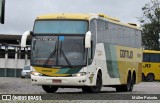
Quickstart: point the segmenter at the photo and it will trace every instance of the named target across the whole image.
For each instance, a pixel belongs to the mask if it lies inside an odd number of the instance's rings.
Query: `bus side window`
[[[149,54],[148,53],[144,53],[143,56],[143,62],[149,62],[150,60]]]
[[[91,43],[91,47],[90,52],[91,50],[91,56],[92,56],[93,56],[95,52],[96,40],[96,20],[94,18],[92,21],[91,19],[90,26],[90,30],[92,34],[91,40],[92,42]],[[93,57],[90,57],[92,58],[93,58]]]
[[[159,58],[159,54],[150,54],[150,62],[159,62],[160,61]]]
[[[93,52],[92,54],[93,48],[93,41],[91,41],[91,48],[88,49],[88,64],[90,65],[92,63],[93,57]]]

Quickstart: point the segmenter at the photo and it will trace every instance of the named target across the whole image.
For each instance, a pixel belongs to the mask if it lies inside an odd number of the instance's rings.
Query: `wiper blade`
[[[72,67],[71,63],[70,63],[62,49],[60,48],[62,54],[64,58],[69,66],[70,67]]]
[[[57,54],[57,56],[56,56],[56,64],[58,66],[58,56],[60,51],[60,58],[62,53],[62,56],[63,56],[69,67],[72,67],[71,63],[69,61],[65,54],[64,51],[62,50],[62,41],[61,44],[59,44],[59,38],[58,41],[56,41],[55,48],[52,53],[49,56],[43,65],[43,66],[47,66],[48,61],[48,63],[50,58],[51,58],[56,55],[55,54]],[[60,46],[59,46],[60,45]]]
[[[72,67],[70,62],[69,61],[64,52],[62,49],[62,42],[60,42],[60,48],[59,46],[60,52],[60,56],[61,58],[61,54],[62,54],[69,67]]]
[[[58,49],[57,48],[57,43],[56,41],[55,48],[51,54],[49,56],[43,65],[44,66],[46,66],[50,58],[52,58],[56,53]]]

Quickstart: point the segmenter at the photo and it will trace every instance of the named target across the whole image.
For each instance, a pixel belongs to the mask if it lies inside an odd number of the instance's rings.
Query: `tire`
[[[154,74],[147,74],[146,79],[147,82],[153,82],[154,80]]]
[[[88,87],[86,86],[87,87],[82,87],[82,91],[85,93],[89,93],[90,92]]]
[[[121,85],[116,87],[116,92],[123,92],[124,88],[124,85]]]
[[[98,72],[96,82],[96,86],[90,86],[82,88],[83,93],[84,92],[97,93],[101,91],[102,85],[102,76],[100,72]]]
[[[131,82],[130,86],[129,91],[132,91],[135,83],[135,77],[133,76],[132,75]]]
[[[21,78],[26,78],[23,76],[21,76]]]
[[[128,84],[124,85],[124,91],[127,92],[130,90],[131,86],[131,75],[129,73],[127,79],[127,83]]]
[[[132,85],[131,82],[131,75],[129,73],[127,79],[127,84],[125,85],[121,85],[116,87],[116,91],[119,92],[127,92],[131,90],[132,89],[134,88],[130,85]],[[134,84],[134,81],[133,82]]]
[[[48,93],[55,93],[58,89],[58,87],[52,86],[42,85],[43,90]]]

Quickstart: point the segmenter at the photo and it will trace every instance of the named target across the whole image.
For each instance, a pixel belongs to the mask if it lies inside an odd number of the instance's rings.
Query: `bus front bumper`
[[[31,74],[31,83],[34,85],[46,85],[61,86],[86,86],[86,76],[74,77],[55,77],[41,76],[36,76]]]

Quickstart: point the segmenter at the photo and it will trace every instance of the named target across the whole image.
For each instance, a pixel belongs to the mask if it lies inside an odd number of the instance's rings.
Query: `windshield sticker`
[[[59,36],[59,40],[62,41],[64,41],[64,36]]]
[[[34,40],[39,41],[56,41],[56,38],[37,38]]]

